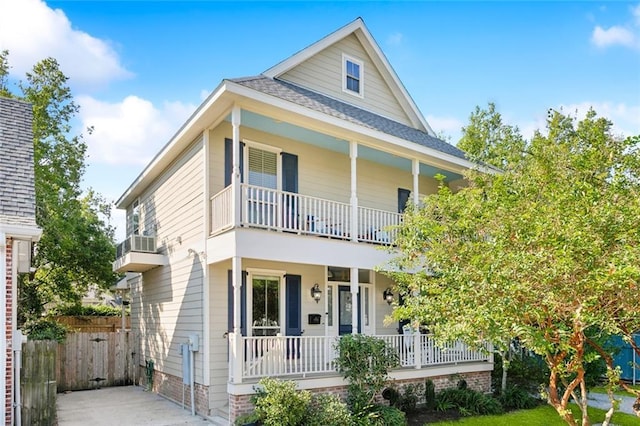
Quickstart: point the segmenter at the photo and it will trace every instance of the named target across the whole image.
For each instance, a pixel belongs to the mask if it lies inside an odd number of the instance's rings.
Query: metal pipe
[[[195,391],[194,393],[195,377],[195,352],[191,346],[190,347],[191,360],[190,367],[191,372],[190,377],[191,381],[190,385],[191,397],[191,412],[192,416],[195,416],[195,402],[194,397]]]
[[[14,401],[15,413],[15,426],[21,426],[21,391],[20,382],[21,360],[21,350],[23,338],[21,330],[17,330],[13,337],[13,349],[14,375],[14,395],[15,403]]]

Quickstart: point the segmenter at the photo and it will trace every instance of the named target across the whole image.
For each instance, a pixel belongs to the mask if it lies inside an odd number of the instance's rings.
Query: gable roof
[[[376,66],[386,84],[390,87],[398,102],[415,127],[435,137],[435,134],[395,72],[393,68],[360,17],[350,23],[300,51],[283,61],[263,72],[265,76],[275,79],[328,47],[352,34],[356,36]]]
[[[411,127],[374,113],[285,81],[270,78],[263,76],[244,78],[228,80],[238,84],[255,90],[340,119],[416,143],[462,159],[466,159],[465,153],[459,149],[423,131]]]
[[[18,100],[0,97],[0,224],[35,227],[35,189],[32,122],[32,108],[30,104]]]

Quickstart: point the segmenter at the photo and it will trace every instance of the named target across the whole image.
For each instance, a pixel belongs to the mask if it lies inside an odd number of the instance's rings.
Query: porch
[[[335,347],[340,336],[285,336],[255,337],[237,336],[233,333],[229,333],[230,356],[229,363],[229,381],[237,384],[256,381],[263,377],[279,377],[292,379],[309,378],[317,378],[325,376],[334,376],[338,374],[334,362],[337,355]],[[396,354],[400,362],[399,370],[418,369],[450,365],[455,366],[466,363],[493,362],[492,347],[487,343],[479,350],[474,350],[459,342],[450,343],[443,346],[436,345],[431,335],[417,333],[408,335],[381,335],[375,336],[385,341],[388,349]]]
[[[317,236],[361,242],[389,245],[393,243],[397,234],[395,227],[402,223],[402,214],[361,206],[357,206],[332,200],[242,183],[240,187],[240,203],[239,222],[240,226],[268,229],[274,231]],[[230,185],[211,197],[211,235],[214,236],[234,227],[234,186]]]

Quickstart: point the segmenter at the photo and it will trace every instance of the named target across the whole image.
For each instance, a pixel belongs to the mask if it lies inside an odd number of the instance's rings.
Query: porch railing
[[[248,337],[240,336],[242,352],[239,357],[229,359],[231,378],[234,371],[241,371],[242,376],[240,380],[261,378],[267,376],[276,376],[280,377],[291,376],[304,377],[311,375],[337,374],[333,360],[337,357],[336,346],[339,336],[290,336]],[[483,350],[474,350],[459,342],[438,346],[430,335],[391,335],[377,336],[385,341],[388,347],[397,354],[400,360],[400,367],[421,368],[439,365],[472,362],[487,362],[491,360],[491,344],[485,344]],[[241,368],[236,370],[232,367],[235,362],[241,362]],[[235,336],[230,336],[230,345],[235,344]]]
[[[351,204],[246,184],[241,184],[241,225],[283,231],[316,235],[334,238],[351,239],[352,223],[352,208]],[[395,232],[391,227],[401,224],[402,214],[364,207],[357,207],[357,240],[390,245],[394,240]],[[211,198],[211,233],[215,234],[233,227],[232,206],[232,187],[229,186]]]

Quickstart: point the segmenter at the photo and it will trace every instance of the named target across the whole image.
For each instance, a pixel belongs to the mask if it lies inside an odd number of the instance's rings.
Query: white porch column
[[[242,374],[244,358],[243,351],[243,340],[241,336],[241,298],[242,276],[242,258],[235,256],[232,259],[232,281],[234,294],[233,301],[234,306],[233,327],[234,338],[231,359],[233,363],[233,383],[242,383]]]
[[[211,350],[210,343],[211,339],[210,332],[210,293],[209,266],[207,262],[207,245],[205,242],[204,247],[204,254],[200,260],[202,264],[203,272],[203,345],[202,355],[203,369],[203,384],[207,387],[210,383],[210,354]],[[212,220],[211,211],[209,178],[210,174],[209,143],[209,128],[203,131],[202,145],[204,161],[203,162],[203,173],[205,201],[203,207],[203,214],[205,219],[203,222],[203,237],[205,241],[210,234]]]
[[[351,194],[350,198],[351,210],[351,241],[358,241],[358,230],[359,226],[358,219],[358,209],[357,186],[357,166],[358,146],[355,141],[350,141],[351,178]]]
[[[419,160],[413,158],[412,162],[412,166],[413,188],[413,203],[416,205],[420,204],[419,203]]]
[[[241,110],[236,104],[232,109],[231,119],[232,125],[232,174],[231,179],[232,191],[233,227],[238,227],[241,222],[241,190],[240,186],[241,180],[240,157],[240,136]]]
[[[359,304],[358,301],[358,288],[359,290],[358,281],[358,268],[354,268],[352,267],[350,271],[350,288],[352,299],[352,334],[358,334],[358,328],[359,320],[358,309]]]

